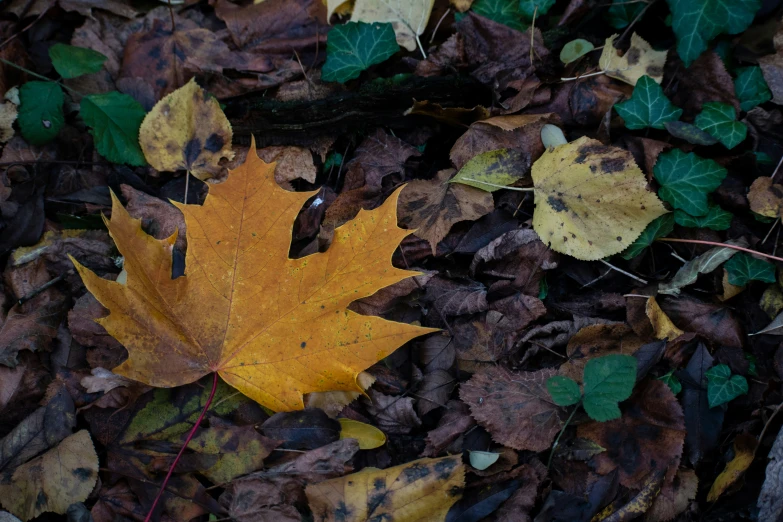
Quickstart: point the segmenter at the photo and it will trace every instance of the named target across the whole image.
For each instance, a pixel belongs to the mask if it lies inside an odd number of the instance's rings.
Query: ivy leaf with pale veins
[[[607,18],[611,26],[616,29],[623,29],[628,26],[631,22],[635,20],[640,13],[645,7],[645,3],[641,2],[630,2],[626,0],[612,0],[612,3],[607,12]]]
[[[717,231],[726,230],[730,227],[733,218],[733,214],[723,209],[717,205],[710,205],[708,212],[705,216],[693,216],[679,209],[674,212],[674,219],[677,224],[681,226],[693,228],[706,228]]]
[[[89,95],[82,98],[80,114],[89,127],[99,153],[113,163],[123,163],[135,166],[145,166],[146,162],[139,144],[139,130],[146,113],[141,105],[129,95],[114,91],[106,93]]]
[[[548,378],[546,383],[546,387],[555,403],[560,406],[567,406],[575,404],[581,399],[581,392],[578,384],[571,378],[559,375]]]
[[[494,200],[490,193],[465,185],[448,182],[453,172],[449,169],[438,172],[432,180],[416,180],[406,185],[399,198],[399,221],[408,228],[416,229],[415,235],[429,242],[434,256],[438,243],[445,238],[454,223],[466,220],[475,220],[494,210]]]
[[[766,261],[757,258],[743,252],[740,252],[728,260],[724,266],[728,274],[728,280],[730,284],[738,286],[746,285],[749,281],[756,280],[771,283],[776,282],[776,273],[774,265]]]
[[[19,89],[19,98],[20,102],[17,119],[23,137],[32,145],[42,145],[54,139],[64,124],[63,106],[64,102],[64,96],[60,85],[54,82],[31,81],[24,84]]]
[[[709,404],[711,408],[727,403],[736,398],[748,392],[748,385],[747,381],[743,376],[737,375],[731,375],[731,369],[726,364],[721,364],[713,367],[708,370],[705,375],[707,379],[707,392]]]
[[[743,141],[747,135],[747,127],[744,123],[737,121],[734,107],[729,104],[718,102],[708,102],[703,105],[703,110],[696,118],[694,122],[696,126],[708,133],[717,139],[728,149],[732,149]]]
[[[355,22],[361,21],[370,23],[377,22],[384,23],[389,22],[393,26],[398,44],[410,51],[416,50],[418,38],[426,29],[435,0],[355,0],[351,20]]]
[[[393,27],[390,23],[379,23],[350,22],[333,27],[329,32],[327,42],[327,57],[322,69],[322,81],[345,83],[349,80],[358,77],[360,73],[375,64],[381,63],[389,58],[399,50]]]
[[[505,25],[519,31],[523,31],[528,27],[522,20],[523,13],[520,9],[520,2],[517,0],[475,0],[471,7],[472,12],[494,21]]]
[[[727,174],[727,170],[711,159],[702,158],[693,153],[685,153],[678,149],[660,154],[653,170],[655,178],[660,185],[659,196],[665,201],[669,203],[676,209],[680,209],[693,216],[706,216],[710,210],[707,200],[707,194],[718,188]]]
[[[94,73],[100,71],[104,63],[108,58],[102,53],[86,48],[68,45],[60,43],[57,43],[49,48],[49,55],[52,61],[52,64],[59,75],[66,79],[74,78],[82,75]]]
[[[555,3],[555,0],[519,0],[518,5],[522,14],[526,19],[531,21],[535,18],[541,17],[547,13]]]
[[[652,245],[655,240],[661,237],[665,237],[673,231],[674,225],[674,217],[670,212],[655,219],[646,227],[642,233],[622,254],[623,259],[629,260],[640,254],[643,250]]]
[[[667,0],[672,13],[672,28],[677,38],[677,52],[687,67],[707,49],[710,41],[721,34],[737,34],[745,30],[752,22],[756,13],[762,5],[761,0]]]
[[[736,78],[734,81],[735,93],[740,103],[740,106],[743,111],[749,111],[753,108],[772,99],[772,94],[764,78],[761,68],[758,66],[751,66],[738,69]]]
[[[665,95],[661,86],[646,74],[637,81],[631,99],[613,106],[623,119],[627,128],[633,130],[648,128],[664,129],[667,122],[680,120],[683,110],[675,106],[671,102]]]
[[[584,392],[583,405],[588,415],[594,420],[603,422],[618,418],[622,415],[617,403],[628,399],[631,395],[636,378],[637,363],[635,358],[629,355],[614,354],[600,357],[589,360],[584,367]]]

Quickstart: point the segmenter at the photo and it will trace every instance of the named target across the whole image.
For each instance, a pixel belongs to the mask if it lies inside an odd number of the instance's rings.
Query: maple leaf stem
[[[166,476],[161,484],[158,492],[146,517],[144,522],[150,522],[151,518],[171,476],[185,450],[199,427],[214,398],[218,383],[218,373],[214,371],[213,378],[212,389],[203,409],[200,414],[193,427],[188,434],[186,439],[175,459],[171,465]]]
[[[576,404],[567,420],[558,434],[553,444],[548,461],[547,466],[547,470],[550,469],[554,454],[557,447],[559,441],[561,437],[570,423],[570,422],[582,403],[582,399]]]
[[[716,242],[700,240],[695,240],[675,238],[669,238],[665,237],[656,239],[656,241],[673,242],[710,245],[710,246],[723,247],[732,249],[763,257],[777,261],[783,262],[783,258],[749,249],[739,246]]]

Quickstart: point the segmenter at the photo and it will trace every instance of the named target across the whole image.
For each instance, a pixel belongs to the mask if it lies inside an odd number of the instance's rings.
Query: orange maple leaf
[[[413,338],[434,330],[358,314],[346,308],[353,301],[418,273],[394,268],[390,261],[393,252],[409,231],[398,228],[396,210],[399,189],[377,210],[360,212],[357,218],[336,229],[330,250],[298,259],[288,259],[292,225],[303,204],[315,192],[289,192],[279,187],[274,180],[274,165],[259,160],[253,143],[244,164],[231,172],[226,183],[211,185],[203,206],[177,204],[185,216],[187,233],[186,276],[172,280],[172,248],[177,234],[160,241],[142,232],[140,220],[132,219],[115,197],[108,229],[125,260],[127,284],[105,280],[73,260],[88,290],[112,313],[98,322],[129,351],[129,359],[114,370],[118,374],[157,387],[172,387],[190,383],[212,372],[258,403],[277,411],[302,409],[304,393],[335,390],[363,391],[356,381],[358,374]]]

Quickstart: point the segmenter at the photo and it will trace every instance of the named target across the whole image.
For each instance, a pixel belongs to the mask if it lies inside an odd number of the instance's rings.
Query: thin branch
[[[537,3],[535,6],[531,26],[530,32],[531,30],[530,41],[530,56],[529,58],[530,62],[531,67],[534,61],[534,51],[535,29],[535,24],[538,7]]]
[[[434,29],[431,36],[429,43],[432,44],[439,28],[441,24],[445,18],[450,12],[452,8],[449,7],[439,20]]]
[[[601,262],[610,268],[616,271],[645,285],[649,284],[647,281],[631,273],[621,269],[617,267],[602,259],[600,259]]]
[[[751,254],[771,259],[777,261],[783,262],[783,258],[782,258],[734,245],[709,241],[672,238],[667,238],[665,237],[656,239],[656,241],[673,242],[696,244],[700,244],[719,247],[723,247],[745,252]]]
[[[773,172],[770,177],[772,179],[774,179],[780,168],[783,163],[783,155],[782,155],[774,171]]]
[[[81,96],[85,96],[83,94],[76,90],[60,82],[51,79],[47,77],[34,72],[26,68],[2,58],[0,58],[0,62],[15,68],[24,72],[32,76],[43,80],[49,82],[55,83],[68,90],[72,92]]]
[[[780,218],[776,218],[769,230],[765,236],[761,243],[764,244],[770,236],[772,232],[780,222]]]
[[[649,8],[657,2],[657,0],[653,0],[645,6],[628,26],[618,39],[615,41],[619,43],[622,41],[637,22],[639,21]]]
[[[565,82],[566,81],[573,81],[585,78],[606,74],[606,71],[603,70],[601,71],[591,73],[568,78],[561,78],[561,81]]]
[[[475,179],[471,178],[462,178],[466,181],[469,181],[483,184],[494,187],[522,192],[532,192],[536,189],[533,187],[527,188],[513,187],[496,184]]]

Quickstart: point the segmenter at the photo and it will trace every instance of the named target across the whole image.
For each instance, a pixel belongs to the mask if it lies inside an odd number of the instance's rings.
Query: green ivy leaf
[[[727,403],[735,398],[748,392],[748,385],[746,380],[743,376],[737,375],[731,376],[731,370],[727,365],[721,364],[710,368],[705,374],[707,381],[707,389],[708,401],[711,408]]]
[[[776,273],[774,265],[766,261],[754,257],[744,252],[740,252],[735,255],[725,263],[724,267],[728,274],[728,282],[733,285],[739,286],[743,286],[752,280],[756,280],[771,283],[776,282]]]
[[[641,12],[644,8],[646,4],[642,2],[630,2],[626,0],[613,0],[612,4],[609,8],[607,14],[608,21],[613,28],[618,29],[622,29],[628,26]]]
[[[679,121],[665,122],[665,129],[674,137],[685,140],[689,143],[696,145],[702,145],[707,146],[716,144],[719,141],[711,135],[692,124]]]
[[[522,21],[523,14],[520,8],[520,0],[475,0],[470,9],[475,13],[519,31],[523,31],[527,28],[526,24]]]
[[[650,222],[640,235],[621,255],[624,259],[629,260],[635,257],[652,244],[657,239],[665,236],[671,233],[674,227],[674,219],[673,214],[667,213]]]
[[[548,379],[546,383],[547,390],[555,403],[560,406],[569,406],[578,403],[581,398],[581,392],[578,384],[573,380],[564,376],[557,375]]]
[[[660,154],[653,170],[655,178],[660,185],[659,197],[670,204],[676,209],[680,209],[693,216],[706,216],[709,211],[709,206],[707,202],[707,194],[717,189],[727,174],[727,170],[711,159],[702,158],[693,153],[685,153],[678,149]]]
[[[470,159],[449,182],[456,182],[489,192],[494,192],[512,184],[522,179],[519,175],[530,168],[530,157],[521,151],[512,149],[498,149],[479,154]]]
[[[711,205],[706,215],[698,217],[689,214],[679,209],[674,211],[674,219],[677,224],[684,227],[695,228],[706,228],[717,231],[726,230],[730,227],[733,216],[733,214],[723,209],[717,205]]]
[[[60,43],[57,43],[49,48],[49,55],[52,61],[52,64],[57,72],[62,77],[68,79],[74,78],[82,75],[94,73],[100,71],[104,63],[108,58],[101,53],[87,48],[73,46]]]
[[[619,418],[621,414],[618,403],[630,397],[636,378],[637,362],[634,357],[627,355],[614,354],[592,359],[587,362],[584,369],[584,390],[583,405],[588,415],[594,420],[603,422]]]
[[[676,396],[682,389],[682,385],[678,378],[674,375],[673,370],[657,379],[664,382],[670,389]]]
[[[534,17],[539,18],[547,13],[555,3],[555,0],[519,0],[519,9],[525,19],[532,21]],[[536,5],[538,9],[536,13]]]
[[[758,105],[766,102],[772,99],[772,94],[764,78],[760,67],[756,66],[752,66],[737,69],[737,77],[734,81],[735,91],[742,110],[747,112]]]
[[[19,90],[20,103],[17,120],[24,138],[33,145],[42,145],[54,139],[64,124],[63,106],[64,102],[64,96],[60,85],[54,82],[31,81],[24,84]]]
[[[677,38],[677,52],[687,67],[706,50],[710,41],[721,34],[737,34],[745,30],[752,22],[756,13],[762,5],[761,0],[667,0],[672,13],[672,28]]]
[[[330,30],[327,38],[326,61],[322,69],[322,81],[345,83],[349,80],[358,77],[360,73],[375,64],[383,62],[396,53],[400,49],[391,23],[379,23],[349,22],[342,25],[336,25]]]
[[[136,166],[146,165],[146,161],[139,144],[139,129],[146,112],[140,104],[130,96],[116,91],[106,93],[84,96],[81,102],[80,113],[85,122],[89,127],[99,153],[111,162]]]
[[[720,141],[727,149],[731,149],[744,141],[747,135],[747,128],[745,124],[736,120],[736,115],[734,107],[730,104],[718,102],[709,102],[703,104],[702,111],[694,120],[695,125]]]
[[[563,64],[568,64],[573,62],[590,52],[594,49],[594,45],[589,41],[582,39],[575,39],[565,44],[560,53],[559,58]]]
[[[615,105],[615,109],[625,122],[627,128],[633,130],[648,128],[664,129],[666,122],[675,121],[679,119],[683,111],[672,104],[665,95],[662,88],[650,77],[645,75],[639,79],[629,100]]]

